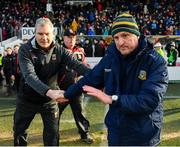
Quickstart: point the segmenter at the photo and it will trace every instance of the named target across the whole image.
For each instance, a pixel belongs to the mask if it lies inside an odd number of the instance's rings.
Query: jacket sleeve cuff
[[[116,101],[112,101],[112,104],[110,105],[121,107],[121,102],[120,98],[121,98],[118,94],[118,99]]]
[[[44,96],[47,96],[46,93],[47,95],[47,92],[50,88],[49,87],[45,89],[43,93]]]

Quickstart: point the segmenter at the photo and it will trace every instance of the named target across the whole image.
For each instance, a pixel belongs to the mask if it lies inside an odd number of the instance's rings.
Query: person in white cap
[[[171,42],[170,45],[170,49],[167,55],[168,59],[168,66],[176,66],[176,62],[178,57],[178,51],[175,47],[175,42]]]
[[[154,46],[155,50],[163,57],[165,58],[165,53],[162,48],[162,46],[160,42],[157,42]]]

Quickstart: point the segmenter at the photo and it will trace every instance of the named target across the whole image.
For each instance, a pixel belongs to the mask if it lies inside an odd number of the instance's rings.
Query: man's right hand
[[[51,99],[55,100],[60,97],[64,97],[64,91],[62,90],[55,90],[49,89],[46,94],[46,96],[50,97]]]

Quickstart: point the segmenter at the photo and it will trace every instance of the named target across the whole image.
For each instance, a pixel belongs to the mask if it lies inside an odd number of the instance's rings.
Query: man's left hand
[[[96,88],[89,86],[85,85],[84,87],[83,85],[83,90],[87,92],[88,95],[94,96],[105,104],[112,104],[112,100],[111,96],[108,95],[102,91]]]

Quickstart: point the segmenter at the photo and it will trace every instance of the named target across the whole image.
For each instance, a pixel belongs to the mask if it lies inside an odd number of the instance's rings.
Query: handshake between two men
[[[46,94],[46,96],[47,96],[59,103],[64,103],[69,102],[69,100],[65,98],[64,97],[64,92],[66,91],[62,90],[55,90],[49,89]]]
[[[85,85],[82,87],[84,92],[85,92],[89,95],[95,97],[101,101],[105,104],[112,104],[112,97],[103,92],[103,91],[93,87],[86,85]],[[64,97],[64,92],[66,91],[60,90],[53,90],[49,89],[46,94],[49,97],[59,103],[65,103],[70,101]]]

